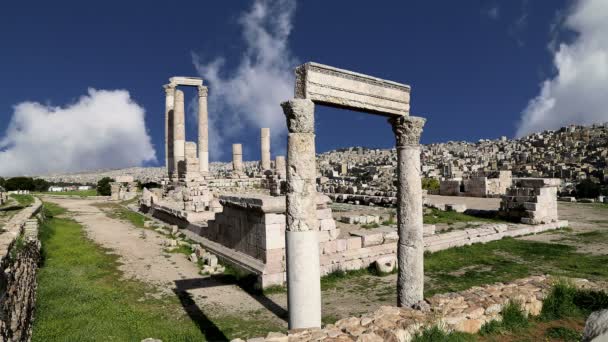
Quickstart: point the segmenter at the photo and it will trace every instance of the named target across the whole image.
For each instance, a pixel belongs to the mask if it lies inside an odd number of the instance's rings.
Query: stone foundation
[[[530,224],[538,224],[558,221],[557,202],[557,191],[561,181],[560,179],[550,178],[520,178],[514,179],[513,186],[507,190],[507,194],[503,196],[500,207],[500,214],[505,217],[515,220],[519,220],[523,223]]]
[[[38,238],[38,221],[35,217],[40,213],[42,206],[41,201],[36,198],[34,204],[25,208],[11,218],[4,228],[4,232],[0,234],[0,263],[2,270],[0,278],[2,293],[0,301],[0,334],[2,341],[29,341],[34,317],[37,283],[36,277],[38,264],[40,260],[40,242]]]
[[[174,209],[163,203],[155,203],[152,208],[145,209],[150,214],[168,223],[177,225],[192,232],[188,237],[196,241],[225,261],[248,272],[258,274],[260,287],[284,284],[286,279],[285,230],[285,198],[261,195],[228,195],[220,197],[219,201],[224,209],[219,212],[209,212],[195,213]],[[319,223],[319,238],[320,272],[322,276],[338,270],[355,270],[372,266],[379,259],[396,259],[397,243],[398,236],[396,228],[387,226],[371,229],[360,229],[352,232],[347,236],[340,236],[326,196],[319,195],[317,203],[317,219]],[[424,249],[431,252],[478,243],[484,243],[508,237],[522,236],[566,227],[569,222],[561,220],[544,224],[534,225],[510,223],[490,223],[471,228],[436,234],[434,225],[424,225]]]
[[[293,331],[286,335],[282,333],[269,333],[266,338],[258,338],[254,341],[266,342],[289,341],[382,341],[410,341],[416,333],[434,326],[438,326],[447,331],[458,331],[470,333],[477,333],[484,323],[494,320],[501,320],[501,310],[510,301],[519,303],[527,315],[537,315],[541,312],[543,299],[547,296],[556,279],[546,276],[533,276],[504,284],[500,283],[475,287],[461,292],[434,295],[426,300],[431,309],[424,311],[401,307],[384,306],[374,312],[357,317],[350,317],[339,320],[334,324],[329,324],[321,329],[312,329]],[[607,290],[599,285],[583,279],[572,279],[574,285],[580,288],[587,288],[597,290]],[[243,342],[240,338],[231,342]]]

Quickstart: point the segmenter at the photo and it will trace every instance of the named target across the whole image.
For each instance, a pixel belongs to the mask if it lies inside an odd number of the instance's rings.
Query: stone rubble
[[[427,310],[419,310],[403,307],[384,306],[373,312],[357,317],[342,318],[333,324],[327,324],[321,329],[305,329],[288,331],[288,334],[270,332],[265,338],[248,339],[247,342],[254,341],[266,342],[271,341],[296,341],[300,342],[311,341],[341,342],[352,341],[382,341],[407,342],[426,327],[438,326],[447,331],[458,331],[476,334],[484,323],[494,320],[501,320],[501,310],[510,301],[519,303],[527,315],[539,315],[542,309],[542,301],[549,292],[556,279],[544,275],[524,278],[507,283],[498,283],[474,287],[464,291],[435,295],[426,300]],[[576,287],[607,291],[603,286],[583,279],[572,279],[573,283]],[[235,339],[231,342],[246,342],[241,339]]]

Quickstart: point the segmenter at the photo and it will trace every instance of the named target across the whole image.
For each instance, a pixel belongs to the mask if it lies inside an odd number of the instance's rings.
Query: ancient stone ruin
[[[182,233],[197,244],[197,249],[239,269],[257,275],[259,287],[287,284],[290,329],[321,327],[321,299],[320,276],[339,270],[356,270],[374,265],[384,273],[398,269],[398,305],[405,307],[419,306],[423,298],[423,253],[459,246],[540,232],[566,226],[567,221],[557,221],[554,191],[548,188],[553,183],[511,178],[510,172],[485,173],[458,183],[468,196],[495,197],[503,195],[503,216],[523,215],[526,219],[512,219],[522,223],[489,223],[451,232],[438,234],[434,225],[423,225],[423,192],[421,187],[420,138],[425,119],[409,115],[410,86],[315,63],[307,63],[296,68],[295,97],[281,104],[288,127],[287,156],[276,156],[273,164],[270,152],[270,132],[268,128],[260,128],[261,161],[253,163],[243,160],[243,144],[232,144],[232,167],[224,172],[210,172],[208,157],[207,112],[207,89],[198,78],[172,77],[166,87],[167,174],[160,189],[144,189],[140,205],[143,212],[182,229]],[[395,136],[397,164],[396,191],[377,192],[354,187],[324,186],[323,177],[318,178],[316,162],[314,120],[316,104],[359,111],[386,117]],[[337,226],[332,209],[329,205],[332,201],[397,207],[395,223],[373,229],[352,229],[343,232]],[[175,88],[182,85],[199,87],[199,125],[198,144],[185,141],[183,93]],[[346,224],[380,224],[382,220],[372,215],[341,215]],[[113,186],[113,198],[126,199],[130,182],[117,182]],[[466,211],[453,203],[441,209]]]

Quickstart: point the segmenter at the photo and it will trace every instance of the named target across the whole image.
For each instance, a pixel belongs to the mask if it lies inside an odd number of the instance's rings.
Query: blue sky
[[[530,101],[539,95],[542,82],[555,78],[557,72],[551,42],[570,43],[577,38],[563,22],[576,6],[589,1],[531,1],[523,0],[483,1],[377,1],[301,1],[295,5],[285,0],[279,7],[265,1],[181,2],[121,1],[88,2],[59,0],[52,2],[7,2],[0,8],[0,88],[0,137],[5,137],[0,146],[0,155],[19,143],[7,130],[17,104],[34,101],[43,105],[66,107],[74,104],[92,88],[100,90],[126,90],[132,100],[145,111],[145,127],[159,162],[154,161],[147,146],[136,152],[146,156],[123,163],[161,164],[164,160],[164,92],[162,87],[172,75],[197,76],[200,72],[210,87],[210,117],[216,122],[211,139],[217,136],[221,143],[213,147],[212,160],[230,160],[230,143],[243,142],[246,161],[259,159],[259,124],[255,124],[256,105],[272,107],[262,94],[291,94],[290,73],[298,63],[314,61],[412,85],[411,113],[428,118],[422,139],[424,143],[515,136]],[[391,147],[394,143],[392,132],[383,117],[317,107],[317,151],[321,151],[347,146]],[[217,87],[233,84],[244,58],[253,63],[273,52],[255,45],[261,41],[243,21],[256,4],[270,12],[252,25],[286,44],[264,67],[272,69],[278,59],[278,77],[285,82],[280,84],[254,83],[258,91],[245,101],[236,104],[230,98],[235,93]],[[273,152],[284,151],[284,133],[273,132]],[[188,115],[187,138],[196,141],[195,116]],[[215,76],[204,77],[217,58],[225,60]],[[194,91],[186,91],[187,101],[195,96]],[[273,22],[283,14],[284,23]],[[277,99],[276,112],[282,116]],[[109,166],[123,166],[112,161]]]

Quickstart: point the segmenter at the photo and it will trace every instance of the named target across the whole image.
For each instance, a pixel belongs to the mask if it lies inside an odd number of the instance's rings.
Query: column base
[[[319,245],[318,232],[314,231],[296,232],[286,231],[287,282],[288,286],[288,295],[289,329],[297,329],[321,327],[321,297],[320,278]]]

